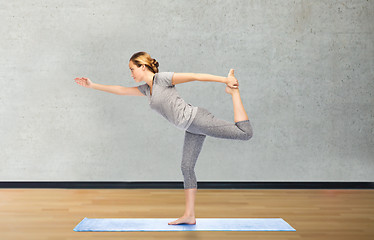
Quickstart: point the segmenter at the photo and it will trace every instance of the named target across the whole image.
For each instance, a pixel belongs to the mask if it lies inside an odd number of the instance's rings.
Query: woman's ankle
[[[195,213],[184,213],[185,214],[182,216],[186,217],[190,217],[188,218],[193,217],[194,218],[195,217]]]

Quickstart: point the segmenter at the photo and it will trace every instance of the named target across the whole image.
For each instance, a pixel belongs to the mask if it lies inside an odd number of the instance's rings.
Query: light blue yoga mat
[[[74,229],[74,231],[83,232],[89,231],[92,232],[127,232],[142,231],[140,232],[151,231],[297,231],[281,218],[196,218],[196,225],[168,225],[168,222],[174,221],[176,219],[160,218],[106,218],[96,219],[84,218]]]

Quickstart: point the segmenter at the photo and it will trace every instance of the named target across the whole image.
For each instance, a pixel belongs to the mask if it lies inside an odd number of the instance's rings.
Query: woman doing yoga
[[[133,79],[138,83],[145,82],[145,84],[135,87],[128,87],[96,84],[84,77],[75,79],[76,83],[85,87],[120,95],[147,96],[151,108],[160,114],[177,127],[185,131],[181,168],[184,179],[184,186],[186,205],[184,215],[178,219],[169,223],[169,225],[184,224],[196,224],[194,207],[195,203],[195,196],[197,189],[197,182],[194,170],[195,165],[206,136],[210,136],[218,138],[242,140],[249,140],[252,136],[252,128],[242,103],[238,86],[238,80],[235,78],[233,69],[230,70],[227,77],[223,77],[207,74],[185,73],[161,72],[158,69],[159,63],[146,52],[137,52],[130,58],[129,65]],[[234,112],[234,123],[219,119],[214,116],[207,110],[201,107],[196,107],[185,102],[178,94],[175,87],[176,84],[190,82],[192,81],[213,82],[219,82],[227,84],[225,92],[232,96]]]

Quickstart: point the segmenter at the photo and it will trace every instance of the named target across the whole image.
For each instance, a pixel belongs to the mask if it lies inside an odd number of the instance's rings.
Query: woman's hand
[[[227,79],[227,84],[226,82],[227,86],[229,86],[231,88],[238,88],[239,84],[238,81],[234,75],[234,69],[230,69]]]
[[[81,77],[83,78],[75,78],[75,82],[80,85],[84,87],[90,88],[92,87],[92,83],[91,80],[90,80],[87,78]]]

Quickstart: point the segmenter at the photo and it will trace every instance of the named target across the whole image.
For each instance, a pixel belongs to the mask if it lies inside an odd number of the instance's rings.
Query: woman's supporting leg
[[[196,162],[201,151],[204,141],[206,137],[205,135],[191,133],[187,131],[185,131],[185,136],[183,150],[182,160],[181,164],[181,168],[184,178],[184,188],[187,189],[197,188],[197,183],[194,169],[195,167]]]
[[[184,185],[186,201],[186,207],[184,215],[180,218],[175,221],[168,223],[173,225],[176,224],[196,224],[194,206],[195,201],[195,197],[197,190],[197,182],[194,169],[197,160],[202,148],[204,141],[206,137],[205,135],[196,134],[186,131],[185,135],[181,168],[184,178]]]

